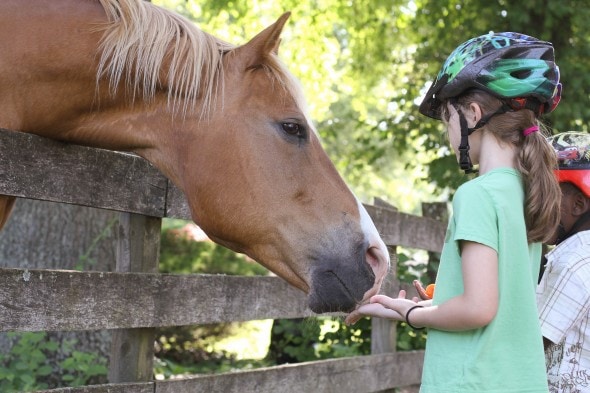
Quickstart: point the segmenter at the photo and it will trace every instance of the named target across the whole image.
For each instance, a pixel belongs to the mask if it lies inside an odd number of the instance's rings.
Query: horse
[[[387,249],[367,211],[346,185],[325,152],[307,110],[302,87],[278,56],[279,37],[291,13],[287,13],[243,45],[233,45],[205,32],[183,16],[141,0],[5,0],[0,3],[0,127],[82,145],[134,153],[151,162],[185,194],[194,221],[215,242],[250,257],[308,295],[308,306],[314,313],[343,312],[353,324],[359,316],[354,311],[379,290],[390,264]],[[0,196],[0,223],[5,222],[14,202],[14,197]]]

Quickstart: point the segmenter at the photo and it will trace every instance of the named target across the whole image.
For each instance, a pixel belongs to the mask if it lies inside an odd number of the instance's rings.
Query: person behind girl
[[[421,114],[443,121],[460,167],[468,174],[478,164],[479,176],[458,187],[452,202],[453,209],[443,249],[432,302],[405,298],[405,291],[401,291],[397,299],[378,294],[357,310],[363,315],[389,318],[405,322],[413,328],[429,327],[420,391],[424,393],[465,392],[548,392],[543,347],[537,311],[535,293],[541,258],[541,242],[547,240],[559,222],[560,189],[552,171],[556,163],[555,153],[540,129],[539,117],[555,108],[561,98],[561,86],[552,44],[523,34],[507,32],[492,33],[471,39],[456,48],[447,59],[420,106]]]
[[[537,289],[537,298],[542,335],[544,339],[548,381],[550,393],[590,393],[590,286],[590,202],[590,134],[581,132],[566,132],[552,136],[551,141],[557,155],[559,164],[555,172],[562,190],[561,217],[560,224],[552,240],[547,243],[557,245],[547,255],[547,261],[542,278]]]

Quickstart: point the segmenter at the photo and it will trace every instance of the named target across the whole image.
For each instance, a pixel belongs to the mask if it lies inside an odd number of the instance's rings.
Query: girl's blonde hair
[[[532,111],[527,109],[511,111],[493,116],[483,128],[477,132],[491,132],[500,142],[514,145],[517,149],[517,157],[516,168],[521,173],[525,191],[525,219],[527,230],[527,237],[529,242],[547,242],[555,231],[559,223],[560,217],[561,191],[553,171],[557,166],[557,158],[553,148],[546,138],[549,134]],[[471,90],[457,98],[457,103],[464,108],[474,102],[479,104],[484,114],[494,113],[502,106],[502,102],[490,94],[477,90]],[[539,132],[534,132],[525,136],[522,131],[534,125],[540,126]]]

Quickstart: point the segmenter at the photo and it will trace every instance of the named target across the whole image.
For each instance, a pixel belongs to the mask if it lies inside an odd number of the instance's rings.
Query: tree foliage
[[[284,11],[291,10],[292,16],[285,30],[280,54],[292,72],[301,80],[325,147],[340,171],[360,196],[380,196],[404,207],[405,194],[415,195],[415,201],[455,188],[465,180],[448,148],[442,125],[419,114],[418,103],[444,60],[456,46],[470,38],[492,31],[517,31],[554,43],[564,86],[562,102],[555,112],[546,117],[546,121],[555,131],[588,130],[590,111],[587,104],[590,87],[590,76],[585,69],[590,62],[590,34],[585,22],[590,15],[590,10],[582,0],[551,2],[536,0],[521,2],[505,0],[360,0],[356,1],[328,0],[216,0],[198,3],[194,0],[153,0],[192,18],[204,30],[235,44],[242,44],[272,22]]]

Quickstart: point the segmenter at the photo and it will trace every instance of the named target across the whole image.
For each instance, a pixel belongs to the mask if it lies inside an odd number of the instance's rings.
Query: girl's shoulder
[[[517,169],[508,167],[501,167],[490,170],[472,180],[478,182],[502,181],[503,180],[508,181],[521,180],[521,174]]]
[[[506,197],[510,199],[517,198],[521,193],[524,198],[524,190],[521,175],[516,169],[510,168],[497,168],[473,179],[461,185],[455,193],[454,200],[463,200],[467,199],[473,202],[479,202],[483,203],[486,200],[502,200]]]
[[[498,188],[503,189],[503,187],[518,187],[522,185],[522,178],[520,174],[516,169],[510,168],[497,168],[468,181],[460,186],[457,191],[462,190],[469,190],[486,189],[490,188],[494,189]]]

